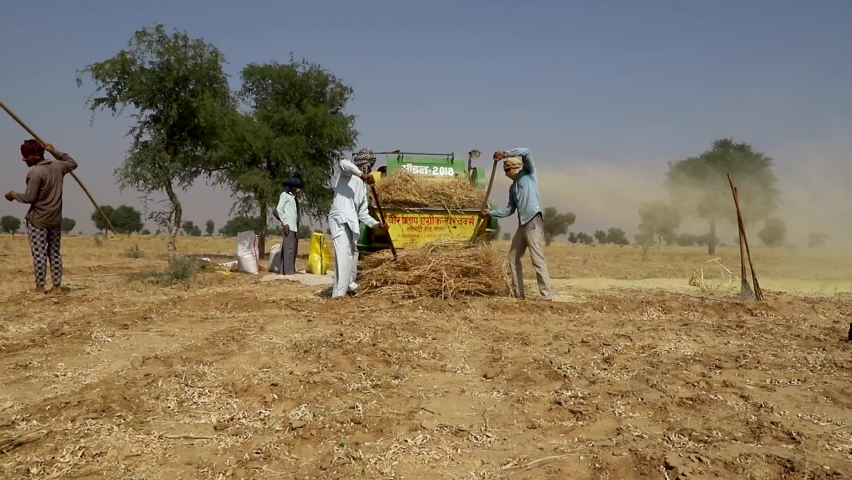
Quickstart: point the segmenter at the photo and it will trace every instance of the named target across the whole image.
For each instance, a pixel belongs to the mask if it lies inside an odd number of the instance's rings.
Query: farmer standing
[[[506,176],[514,181],[509,190],[508,206],[501,210],[480,212],[481,217],[506,218],[517,211],[519,222],[518,228],[513,238],[509,254],[509,264],[516,297],[525,298],[521,259],[527,249],[529,249],[531,260],[536,272],[537,282],[541,297],[538,301],[551,301],[550,279],[543,252],[544,241],[543,216],[534,163],[529,148],[517,148],[512,150],[495,152],[493,157],[495,164],[504,159],[503,169]]]
[[[352,294],[359,287],[356,283],[358,258],[357,241],[360,234],[359,220],[371,228],[387,228],[386,226],[369,215],[366,185],[376,182],[370,172],[377,158],[371,150],[363,148],[353,158],[353,162],[343,158],[339,161],[341,170],[336,183],[333,201],[328,217],[329,228],[333,243],[335,260],[334,283],[332,298],[344,297],[347,293]]]
[[[281,253],[282,265],[281,271],[283,275],[292,275],[296,273],[296,260],[298,249],[298,230],[299,226],[298,215],[299,215],[297,197],[301,190],[302,184],[299,178],[294,177],[287,180],[284,186],[284,190],[280,195],[276,210],[279,219],[282,223],[283,231],[283,237]]]
[[[49,258],[53,287],[50,292],[61,293],[61,283],[63,270],[60,250],[63,184],[64,176],[77,168],[77,162],[67,154],[58,151],[50,144],[43,145],[32,138],[21,145],[21,153],[24,161],[30,169],[26,178],[26,192],[22,194],[9,191],[4,197],[9,201],[16,200],[21,203],[29,204],[30,208],[25,216],[27,231],[33,259],[36,293],[43,293],[46,280],[46,264]],[[44,158],[45,150],[51,153],[57,160],[53,161]]]

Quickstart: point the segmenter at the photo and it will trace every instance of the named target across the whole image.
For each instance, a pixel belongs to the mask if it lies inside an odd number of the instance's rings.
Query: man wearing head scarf
[[[341,298],[348,294],[353,294],[358,287],[356,282],[358,256],[357,241],[360,234],[359,220],[369,227],[386,229],[386,226],[369,215],[366,184],[372,184],[376,181],[370,173],[377,158],[371,150],[364,148],[355,155],[352,161],[342,158],[340,162],[340,172],[336,184],[331,208],[328,217],[329,228],[333,243],[335,260],[334,283],[332,298]]]
[[[63,177],[77,168],[77,162],[67,154],[58,151],[50,144],[43,145],[32,138],[24,142],[21,147],[22,159],[30,169],[26,178],[26,193],[7,192],[5,198],[9,201],[16,201],[31,205],[25,217],[27,230],[33,261],[36,292],[43,293],[46,280],[46,264],[49,259],[53,286],[51,292],[61,293],[61,284],[63,271],[60,250],[62,210]],[[57,160],[53,161],[44,158],[45,149]]]
[[[543,252],[544,241],[543,216],[534,163],[528,148],[518,148],[508,151],[496,151],[493,157],[495,163],[504,160],[503,168],[505,175],[513,181],[510,187],[508,204],[506,208],[494,211],[482,211],[481,217],[505,218],[517,212],[519,221],[519,226],[513,238],[509,254],[509,263],[515,295],[520,298],[525,298],[521,259],[526,250],[529,249],[532,263],[536,272],[537,282],[541,297],[539,301],[551,301],[550,279]]]
[[[298,239],[299,219],[298,204],[297,197],[301,190],[302,184],[300,179],[294,176],[286,181],[284,185],[284,190],[281,194],[276,209],[278,219],[282,222],[283,232],[283,237],[281,253],[282,264],[281,271],[282,275],[292,275],[296,273],[296,260],[298,249]]]

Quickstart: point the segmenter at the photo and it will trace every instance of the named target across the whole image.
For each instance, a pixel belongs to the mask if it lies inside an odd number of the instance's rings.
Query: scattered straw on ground
[[[508,295],[510,291],[508,271],[503,254],[497,252],[491,243],[480,242],[470,245],[465,241],[427,243],[423,248],[407,249],[399,252],[398,259],[394,262],[390,251],[382,251],[364,257],[361,261],[359,279],[363,296],[391,296],[399,298],[417,298],[430,297],[448,299],[470,296],[493,296]]]
[[[388,207],[418,208],[435,207],[443,207],[449,210],[476,209],[481,208],[485,192],[472,186],[467,180],[457,179],[427,179],[411,173],[403,171],[384,178],[375,184],[382,205]],[[370,195],[370,203],[375,202]]]

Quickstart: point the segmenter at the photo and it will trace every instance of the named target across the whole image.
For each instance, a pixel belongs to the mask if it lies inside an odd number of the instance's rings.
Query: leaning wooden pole
[[[490,177],[485,196],[483,200],[482,205],[480,210],[483,211],[488,207],[488,203],[494,180],[496,171],[496,166],[499,160],[495,160],[493,164]],[[473,243],[476,238],[482,223],[482,219],[478,218],[476,222],[474,230],[472,235],[468,243]],[[487,221],[485,225],[487,226]]]
[[[726,174],[733,191],[734,200],[738,215],[738,222],[741,240],[744,244],[751,272],[755,299],[759,300],[763,300],[763,296],[759,284],[756,272],[755,272],[751,256],[744,224],[739,201],[738,190],[733,184],[730,174]]]
[[[69,173],[76,181],[90,200],[96,209],[100,214],[111,232],[117,234],[110,221],[95,201],[88,190],[73,171]],[[0,107],[22,127],[36,140],[41,144],[45,146],[45,142],[31,129],[13,112],[0,100]]]

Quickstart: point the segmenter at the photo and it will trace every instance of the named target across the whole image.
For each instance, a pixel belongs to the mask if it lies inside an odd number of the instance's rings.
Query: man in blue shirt
[[[552,301],[549,275],[543,252],[544,241],[543,214],[534,163],[528,148],[517,148],[512,150],[495,152],[493,157],[495,164],[504,159],[503,169],[506,176],[513,180],[509,190],[508,207],[494,211],[484,211],[479,215],[483,218],[493,217],[498,218],[505,218],[517,212],[519,220],[519,226],[513,238],[509,254],[509,263],[515,295],[520,298],[525,298],[521,259],[527,249],[529,249],[532,263],[536,272],[537,282],[541,297],[538,301]]]

